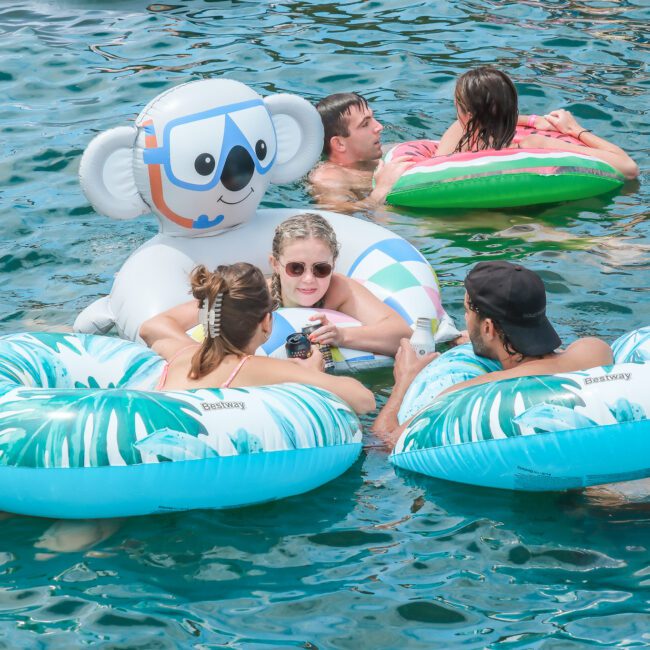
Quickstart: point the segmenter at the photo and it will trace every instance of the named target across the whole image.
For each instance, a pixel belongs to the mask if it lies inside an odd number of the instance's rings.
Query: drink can
[[[330,346],[327,344],[319,344],[319,348],[323,358],[324,369],[327,372],[334,370],[335,364],[332,355]],[[308,325],[302,328],[302,332],[305,336],[310,337],[308,336],[322,326],[320,322],[316,322],[316,323]]]
[[[297,332],[289,335],[286,339],[285,345],[286,353],[288,358],[297,358],[306,359],[310,357],[312,352],[311,347],[311,343],[307,336],[300,332]]]

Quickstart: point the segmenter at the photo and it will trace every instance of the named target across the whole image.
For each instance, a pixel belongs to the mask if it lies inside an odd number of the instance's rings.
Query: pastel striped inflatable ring
[[[596,158],[578,153],[544,149],[507,149],[455,154],[435,157],[436,141],[423,140],[400,144],[389,151],[385,158],[387,162],[398,156],[410,156],[414,163],[396,182],[386,198],[387,203],[398,206],[422,208],[489,208],[512,207],[588,198],[618,189],[624,184],[624,176],[609,164]],[[532,131],[524,128],[519,130],[515,142]],[[560,135],[544,132],[544,135]]]
[[[362,324],[352,317],[337,311],[322,309],[318,310],[306,308],[280,308],[273,313],[273,326],[270,338],[255,353],[259,356],[270,356],[276,358],[287,358],[285,344],[287,337],[310,324],[309,318],[314,315],[325,314],[329,321],[340,327],[357,327]],[[394,362],[393,358],[379,354],[375,354],[365,351],[348,348],[330,347],[334,364],[333,373],[338,374],[348,374],[370,369],[391,366]],[[188,334],[196,341],[202,342],[205,335],[201,324],[189,330]],[[450,321],[444,320],[442,328],[438,330],[443,334]]]
[[[556,491],[649,477],[650,471],[650,363],[636,361],[650,359],[650,328],[644,328],[619,339],[614,345],[615,365],[571,373],[515,378],[472,387],[441,396],[435,396],[450,385],[499,368],[497,363],[474,356],[469,345],[453,349],[439,357],[420,373],[407,393],[398,419],[402,422],[412,418],[393,450],[390,461],[398,467],[438,478],[487,487],[534,491]]]
[[[158,392],[153,390],[165,362],[143,345],[115,338],[87,335],[35,333],[0,337],[0,510],[38,516],[72,518],[104,518],[200,508],[228,508],[258,503],[306,492],[340,475],[352,465],[361,451],[361,430],[358,418],[345,403],[329,392],[311,386],[292,384],[245,388]]]
[[[130,256],[118,272],[110,295],[96,300],[76,318],[74,330],[90,334],[108,331],[100,324],[116,325],[120,337],[138,341],[139,326],[147,319],[189,299],[189,272],[200,262],[213,268],[218,265],[246,261],[257,265],[266,273],[270,274],[269,254],[276,225],[290,217],[307,211],[322,214],[334,228],[341,248],[335,270],[361,283],[383,302],[395,310],[412,326],[419,317],[432,318],[438,322],[437,342],[455,339],[459,333],[442,305],[439,284],[436,274],[425,258],[411,243],[386,228],[362,219],[327,211],[287,209],[265,209],[258,212],[260,218],[232,229],[215,237],[186,238],[160,234],[145,243]],[[282,347],[289,331],[280,310],[275,322],[275,334],[264,347],[264,354],[273,354]],[[353,352],[346,360],[358,357],[361,364],[373,363],[366,353]],[[386,359],[378,356],[377,365],[385,365]],[[280,333],[286,334],[280,342]]]

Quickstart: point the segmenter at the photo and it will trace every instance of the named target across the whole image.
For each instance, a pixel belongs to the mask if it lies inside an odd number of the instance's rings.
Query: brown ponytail
[[[192,359],[188,378],[199,379],[214,370],[228,353],[240,356],[244,354],[243,350],[250,342],[258,325],[267,313],[273,310],[273,305],[264,276],[258,267],[243,262],[230,265],[220,265],[213,273],[203,265],[197,266],[192,272],[190,278],[192,294],[199,302],[200,306],[207,304],[208,309],[212,309],[217,295],[222,293],[222,301],[220,313],[220,331],[218,336],[212,338],[207,330],[203,343]]]

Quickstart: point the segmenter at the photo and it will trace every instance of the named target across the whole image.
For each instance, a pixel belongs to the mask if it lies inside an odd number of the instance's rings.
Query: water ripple
[[[444,648],[561,647],[584,645],[647,644],[647,586],[648,488],[594,490],[561,496],[505,493],[450,484],[393,470],[369,434],[367,454],[339,480],[302,497],[230,512],[197,512],[110,522],[54,522],[22,517],[2,516],[3,546],[0,550],[0,627],[6,647],[151,647]],[[336,4],[310,1],[153,3],[36,0],[8,3],[0,7],[1,201],[0,270],[4,308],[0,317],[2,332],[69,328],[76,314],[92,300],[107,293],[123,259],[158,230],[151,216],[122,223],[95,214],[81,193],[76,174],[81,153],[94,134],[132,121],[147,101],[173,84],[227,74],[262,92],[296,92],[314,101],[332,92],[355,89],[368,97],[384,126],[387,141],[440,135],[454,117],[453,89],[455,78],[469,66],[487,62],[503,66],[516,80],[524,113],[569,106],[589,128],[627,148],[646,171],[650,158],[644,137],[650,130],[647,106],[648,7],[643,0],[588,2],[469,0],[443,4],[414,0],[354,1]],[[572,203],[498,211],[384,211],[377,217],[415,243],[438,270],[448,311],[462,321],[463,277],[478,259],[520,259],[542,273],[551,297],[549,311],[563,338],[596,333],[610,339],[648,322],[649,195],[644,178],[617,194]],[[271,186],[264,203],[273,207],[310,203],[305,185]],[[391,373],[368,374],[368,382],[384,401]]]

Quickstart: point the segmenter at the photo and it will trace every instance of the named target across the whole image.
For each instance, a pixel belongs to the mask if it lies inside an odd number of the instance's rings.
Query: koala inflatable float
[[[134,252],[117,275],[110,296],[97,300],[76,318],[74,330],[86,333],[105,333],[115,325],[121,337],[135,340],[143,320],[188,298],[188,272],[199,262],[212,267],[227,261],[223,252],[234,249],[245,260],[248,238],[261,218],[255,212],[269,184],[293,181],[309,171],[322,152],[323,127],[315,107],[296,95],[278,94],[263,98],[243,83],[226,79],[193,81],[164,92],[146,106],[133,125],[114,128],[97,136],[85,151],[80,164],[80,179],[84,193],[97,211],[115,219],[130,219],[153,211],[160,221],[160,233]],[[262,246],[266,255],[270,249],[270,238]],[[242,232],[243,224],[248,224],[249,234]]]
[[[319,114],[308,102],[296,96],[283,94],[262,98],[250,88],[234,80],[199,80],[172,89],[155,98],[138,116],[135,126],[114,128],[94,138],[83,155],[80,168],[81,183],[86,196],[98,211],[116,219],[130,219],[153,210],[160,222],[160,233],[137,249],[118,272],[110,295],[94,302],[77,317],[74,330],[85,333],[105,333],[115,325],[121,337],[136,341],[142,321],[189,298],[189,271],[200,262],[210,268],[245,260],[267,269],[275,225],[301,210],[277,209],[256,211],[269,183],[297,180],[315,164],[322,150],[323,130]],[[336,270],[358,280],[411,323],[423,315],[440,322],[436,340],[445,341],[458,334],[441,305],[437,278],[425,258],[412,245],[394,233],[372,223],[334,213],[323,213],[335,230],[342,247]],[[273,335],[260,353],[283,356],[285,337],[308,321],[304,310],[283,309],[275,313]],[[388,358],[359,351],[342,351],[339,361],[347,368],[385,364]],[[351,318],[334,312],[329,317],[344,325]]]

